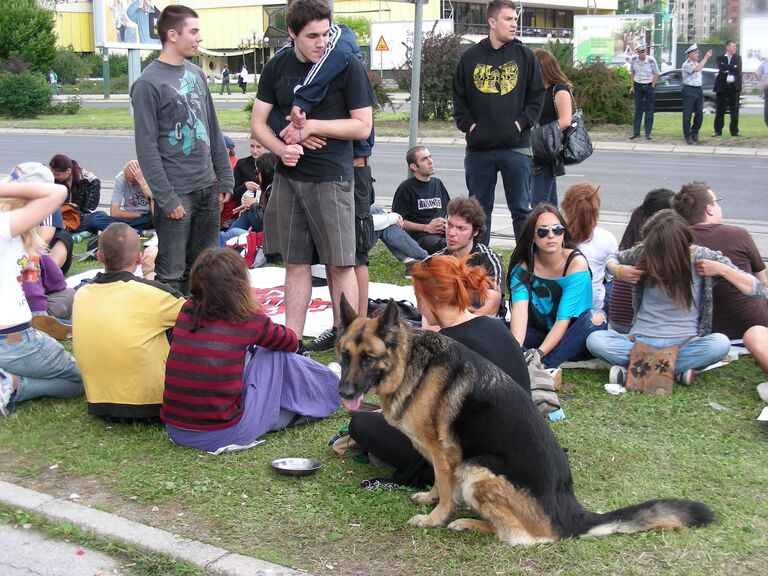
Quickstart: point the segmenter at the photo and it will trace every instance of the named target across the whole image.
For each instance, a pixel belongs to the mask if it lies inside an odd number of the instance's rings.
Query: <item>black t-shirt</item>
[[[307,182],[353,181],[353,154],[352,141],[340,140],[328,138],[326,145],[317,150],[305,149],[296,167],[286,167],[279,161],[275,171],[292,179]],[[364,69],[357,59],[351,58],[345,70],[331,81],[325,98],[315,106],[308,115],[309,119],[329,120],[350,118],[349,111],[372,106],[374,99],[370,82]],[[289,115],[295,98],[294,88],[303,83],[312,65],[298,60],[293,49],[283,49],[267,62],[263,70],[257,93],[258,99],[274,106],[283,117]]]
[[[543,126],[552,122],[558,119],[557,112],[554,103],[554,95],[563,90],[570,92],[570,91],[567,85],[562,83],[558,83],[547,88],[545,93],[542,110],[539,120],[539,124]]]
[[[438,178],[433,177],[426,182],[411,177],[400,184],[393,198],[392,211],[398,213],[406,220],[420,224],[427,224],[435,218],[445,217],[448,203],[450,198],[444,185]]]
[[[502,320],[486,316],[479,316],[473,319],[455,326],[440,329],[440,333],[464,345],[497,366],[506,373],[530,395],[530,381],[528,369],[520,346]]]

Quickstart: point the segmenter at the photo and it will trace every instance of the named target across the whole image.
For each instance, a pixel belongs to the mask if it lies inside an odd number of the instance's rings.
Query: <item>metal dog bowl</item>
[[[289,457],[285,458],[280,458],[273,460],[270,464],[272,468],[282,475],[291,476],[307,476],[312,474],[322,467],[322,462],[316,459],[306,458],[294,458]]]

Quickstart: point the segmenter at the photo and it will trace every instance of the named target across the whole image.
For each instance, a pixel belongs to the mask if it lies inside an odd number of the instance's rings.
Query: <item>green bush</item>
[[[609,68],[599,61],[578,66],[568,71],[568,76],[574,86],[574,97],[579,107],[583,108],[585,120],[589,125],[614,124],[627,124],[631,122],[632,116],[632,105],[626,80],[622,75],[623,68]]]
[[[80,98],[76,96],[72,96],[63,101],[57,102],[50,102],[48,106],[46,106],[42,112],[47,115],[76,115],[81,107],[81,102]]]
[[[57,50],[54,59],[53,68],[58,76],[59,84],[74,85],[78,79],[86,76],[89,72],[89,68],[86,62],[80,54],[75,52],[71,45],[67,48]]]
[[[54,18],[53,11],[38,6],[34,0],[0,0],[0,62],[15,59],[23,59],[28,65],[31,70],[41,73],[45,73],[53,62],[55,50],[56,36],[54,29]]]
[[[19,74],[5,73],[0,74],[0,110],[5,115],[15,118],[34,118],[50,103],[52,91],[46,80],[42,75],[29,72],[24,72]]]
[[[441,34],[435,33],[434,28],[430,31],[424,34],[422,41],[421,68],[419,99],[419,120],[450,120],[452,116],[452,81],[455,68],[462,51],[461,44],[461,34]],[[411,79],[413,64],[412,47],[408,45],[406,51],[406,60],[401,69],[394,71],[394,76],[401,89],[411,92]]]
[[[377,102],[377,109],[380,110],[384,108],[384,106],[388,105],[392,108],[392,101],[390,95],[386,90],[382,80],[381,75],[377,72],[368,72],[368,76],[374,90]]]

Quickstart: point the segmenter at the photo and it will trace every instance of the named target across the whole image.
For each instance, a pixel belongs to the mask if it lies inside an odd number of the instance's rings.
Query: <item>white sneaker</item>
[[[609,383],[614,384],[625,385],[627,380],[627,370],[625,367],[617,366],[612,366],[609,373]]]
[[[9,416],[12,410],[9,407],[14,388],[13,384],[14,380],[12,375],[0,369],[0,418]]]
[[[757,391],[760,398],[768,405],[768,382],[764,382],[757,386]]]
[[[342,369],[339,363],[334,361],[328,364],[327,367],[331,372],[333,372],[340,380]]]

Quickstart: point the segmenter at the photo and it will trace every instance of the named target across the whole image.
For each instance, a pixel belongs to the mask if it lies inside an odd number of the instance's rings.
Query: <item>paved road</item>
[[[695,154],[667,154],[651,152],[598,151],[583,164],[569,168],[567,175],[559,180],[558,188],[563,191],[574,182],[588,180],[601,185],[603,210],[626,213],[639,204],[647,191],[661,186],[676,190],[685,182],[693,180],[706,180],[719,196],[727,200],[725,213],[730,218],[768,223],[768,204],[764,201],[768,187],[768,162],[767,158]],[[52,133],[28,134],[0,132],[0,157],[4,160],[0,171],[6,171],[18,162],[36,160],[46,163],[54,153],[66,153],[107,182],[112,180],[128,159],[135,157],[134,141],[132,135],[89,135]],[[372,163],[377,197],[387,205],[398,185],[406,177],[405,154],[408,144],[379,142],[376,146]],[[442,178],[450,194],[466,194],[463,161],[464,149],[459,146],[430,145],[437,166],[437,176]],[[244,134],[234,138],[241,156],[248,150]],[[500,182],[497,188],[497,203],[504,206],[504,196]]]
[[[50,540],[34,531],[0,525],[0,573],[4,576],[98,576],[127,574],[116,560],[102,553],[68,543]]]

